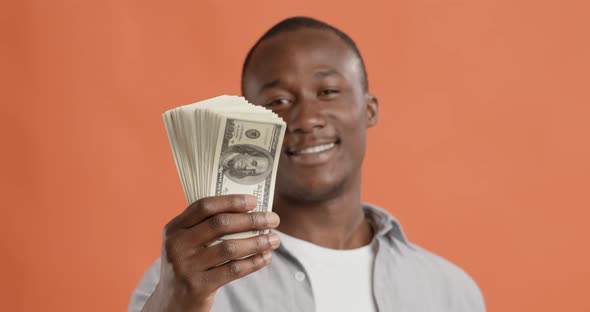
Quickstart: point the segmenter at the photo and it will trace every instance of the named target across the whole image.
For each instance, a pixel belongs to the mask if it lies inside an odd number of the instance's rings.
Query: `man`
[[[272,28],[253,46],[244,63],[242,78],[242,92],[250,102],[270,108],[286,121],[287,127],[277,175],[273,212],[247,214],[256,205],[252,197],[235,195],[205,198],[190,206],[165,227],[161,258],[146,273],[132,297],[129,311],[177,311],[437,311],[479,312],[486,310],[479,289],[463,271],[443,259],[408,242],[396,220],[383,210],[361,203],[361,166],[365,151],[366,129],[377,124],[378,116],[378,100],[368,90],[366,70],[360,54],[353,41],[344,33],[322,22],[307,18],[292,18],[283,21]],[[242,240],[227,241],[211,247],[205,246],[224,234],[275,228],[270,234]]]

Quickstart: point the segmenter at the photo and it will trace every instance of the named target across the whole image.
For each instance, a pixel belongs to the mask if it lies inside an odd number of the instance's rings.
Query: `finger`
[[[195,226],[186,230],[179,238],[181,244],[188,244],[194,246],[204,246],[210,244],[224,235],[252,231],[258,231],[276,228],[279,224],[280,220],[278,215],[273,212],[253,212],[251,213],[224,213],[215,215]]]
[[[213,246],[211,246],[203,249],[194,257],[200,259],[192,261],[194,263],[199,263],[200,269],[209,269],[229,261],[245,258],[252,255],[261,253],[265,251],[270,251],[279,247],[280,243],[280,239],[278,235],[274,233],[271,233],[266,235],[259,235],[255,237],[243,239],[237,239],[227,240]]]
[[[256,206],[256,197],[251,195],[235,194],[231,195],[227,195],[207,197],[201,199],[192,204],[166,226],[166,231],[172,231],[183,228],[189,228],[216,214],[234,212],[232,213],[246,212],[255,208]]]
[[[205,272],[206,279],[210,281],[215,289],[219,288],[234,280],[238,279],[261,269],[270,263],[272,259],[271,252],[267,251],[254,255],[244,259],[235,260],[209,270]]]

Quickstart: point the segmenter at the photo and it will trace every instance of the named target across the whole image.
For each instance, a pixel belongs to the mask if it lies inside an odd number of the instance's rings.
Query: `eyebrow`
[[[342,77],[342,76],[338,71],[331,69],[327,70],[321,70],[314,72],[313,76],[316,77],[323,78],[333,76],[337,76]],[[261,93],[266,90],[269,89],[280,86],[285,84],[284,80],[279,79],[275,79],[273,80],[268,82],[262,85],[262,86],[259,91],[259,93]]]
[[[335,75],[336,76],[342,76],[338,71],[331,69],[329,70],[321,70],[314,73],[314,76],[322,78],[331,76]]]
[[[262,86],[259,91],[259,93],[263,92],[264,90],[276,87],[285,83],[283,81],[279,79],[275,79],[262,85]]]

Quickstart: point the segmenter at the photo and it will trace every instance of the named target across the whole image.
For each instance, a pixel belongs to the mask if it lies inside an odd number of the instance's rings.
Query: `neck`
[[[350,189],[337,196],[325,200],[313,201],[290,200],[284,197],[276,196],[273,210],[280,216],[281,220],[278,230],[289,235],[323,247],[334,249],[350,249],[359,248],[366,245],[371,241],[373,234],[370,226],[365,217],[360,198],[360,178]]]

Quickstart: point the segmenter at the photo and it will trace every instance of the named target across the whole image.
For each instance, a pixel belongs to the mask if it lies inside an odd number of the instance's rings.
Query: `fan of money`
[[[208,196],[232,194],[249,194],[257,197],[257,206],[254,211],[270,211],[272,207],[276,172],[286,125],[284,121],[270,110],[251,104],[242,97],[225,95],[168,110],[162,115],[177,168],[186,198],[189,204]],[[221,239],[247,238],[261,233],[253,232],[226,235]]]

